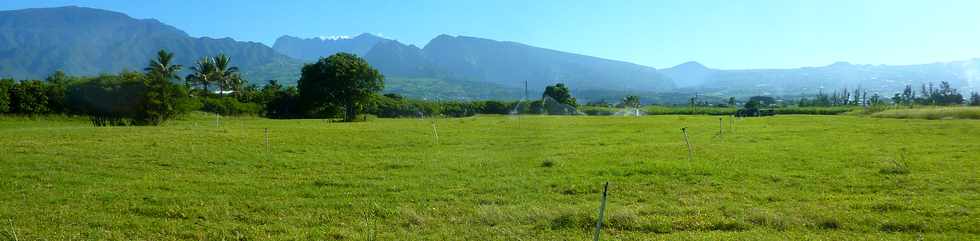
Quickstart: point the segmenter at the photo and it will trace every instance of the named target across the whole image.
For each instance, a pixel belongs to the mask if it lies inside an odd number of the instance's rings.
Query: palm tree
[[[215,62],[213,58],[209,57],[203,57],[195,63],[195,66],[191,67],[192,73],[187,76],[187,80],[191,82],[197,83],[203,86],[205,95],[209,94],[209,88],[210,83],[215,81]]]
[[[214,59],[216,77],[215,81],[219,82],[219,86],[222,93],[227,89],[232,89],[240,79],[238,75],[238,68],[230,65],[231,58],[224,54],[218,54]]]
[[[181,66],[172,63],[174,54],[161,50],[157,54],[157,58],[150,61],[150,65],[144,69],[147,71],[147,78],[143,81],[147,88],[144,106],[143,121],[149,124],[158,125],[171,118],[178,113],[176,111],[176,99],[179,98],[171,87],[171,81],[180,77],[176,75],[180,71]]]
[[[152,60],[151,61],[148,67],[143,70],[147,71],[150,74],[154,74],[158,75],[164,79],[168,81],[174,79],[179,79],[179,75],[178,77],[177,74],[180,70],[182,66],[172,63],[173,59],[173,54],[161,49],[157,54],[157,58]]]

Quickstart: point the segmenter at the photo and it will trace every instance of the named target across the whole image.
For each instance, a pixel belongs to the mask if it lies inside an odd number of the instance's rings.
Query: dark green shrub
[[[30,81],[24,81],[14,85],[11,92],[11,100],[12,112],[21,114],[34,115],[49,113],[48,102],[48,98],[45,85],[42,81],[32,80]]]
[[[202,110],[207,112],[216,113],[222,115],[257,115],[261,113],[261,106],[256,103],[245,103],[239,102],[235,97],[227,97],[207,98],[202,101]]]
[[[14,79],[0,79],[0,114],[7,113],[11,112],[11,98],[10,93],[14,85]]]
[[[118,75],[104,75],[80,81],[68,87],[66,91],[66,100],[68,112],[75,114],[88,115],[95,126],[120,125],[131,125],[140,115],[145,96],[146,88],[142,81],[143,74],[134,72],[124,72]]]
[[[493,100],[484,102],[483,107],[483,111],[480,113],[487,114],[509,114],[512,110],[513,105],[498,101],[491,101]]]

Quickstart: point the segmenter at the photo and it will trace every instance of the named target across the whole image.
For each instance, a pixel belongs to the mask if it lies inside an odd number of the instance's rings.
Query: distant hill
[[[680,91],[689,92],[712,93],[737,96],[766,94],[771,95],[783,95],[814,94],[820,92],[831,92],[845,88],[853,89],[858,87],[889,97],[909,83],[917,89],[923,84],[933,83],[937,84],[941,81],[949,81],[953,87],[960,88],[965,93],[974,90],[980,90],[980,59],[973,60],[914,65],[858,65],[845,62],[840,62],[825,66],[784,69],[721,70],[708,68],[695,62],[686,63],[660,71],[683,87]]]
[[[599,89],[618,90],[627,89],[649,91],[668,91],[674,89],[674,84],[667,78],[659,73],[653,68],[625,62],[605,59],[535,47],[513,42],[506,42],[472,37],[440,35],[428,43],[423,49],[423,54],[435,69],[451,79],[486,82],[515,87],[522,87],[525,79],[532,89],[539,90],[548,85],[560,82],[565,83],[573,89]]]
[[[697,62],[691,61],[666,69],[662,69],[661,73],[670,78],[674,82],[677,87],[684,88],[700,86],[712,75],[716,72],[716,70],[710,69]]]
[[[124,70],[142,70],[159,49],[175,52],[176,63],[188,66],[202,56],[224,53],[230,56],[233,64],[241,68],[246,78],[254,82],[260,82],[267,79],[290,78],[282,72],[257,72],[253,70],[291,68],[298,71],[300,62],[285,56],[260,43],[235,41],[229,38],[216,39],[207,37],[195,38],[178,29],[153,19],[135,19],[121,13],[82,7],[58,7],[4,11],[0,11],[0,77],[40,79],[59,69],[74,75],[93,75]]]
[[[273,45],[273,49],[283,54],[293,58],[309,61],[315,61],[321,57],[325,57],[340,52],[345,52],[363,56],[377,44],[388,39],[365,33],[354,37],[345,37],[345,36],[326,38],[313,38],[303,39],[291,36],[280,36]]]
[[[366,34],[353,38],[327,39],[318,38],[303,39],[287,36],[280,37],[273,48],[290,56],[312,60],[316,56],[323,56],[339,52],[347,52],[360,55],[390,78],[397,80],[417,79],[436,80],[440,83],[465,83],[465,87],[477,83],[490,84],[504,88],[523,89],[525,80],[536,95],[547,85],[563,82],[575,89],[632,90],[655,92],[669,91],[674,88],[673,83],[654,68],[623,62],[535,47],[513,42],[498,41],[473,37],[441,35],[433,39],[423,48]],[[364,46],[375,43],[370,49],[364,51]],[[430,85],[435,88],[440,86]]]

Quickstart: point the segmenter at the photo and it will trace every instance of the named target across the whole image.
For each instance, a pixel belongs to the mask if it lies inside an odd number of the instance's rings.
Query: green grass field
[[[484,116],[456,119],[382,119],[358,123],[334,123],[317,120],[272,120],[256,118],[225,118],[217,129],[213,119],[199,114],[163,127],[91,127],[86,119],[0,117],[0,239],[16,240],[161,240],[184,239],[233,240],[312,240],[316,239],[397,240],[591,240],[603,183],[610,183],[603,240],[719,240],[849,240],[980,239],[980,122],[973,120],[927,120],[845,116],[782,116],[736,120],[724,119],[724,133],[718,137],[719,121],[717,116],[573,117],[541,116]],[[689,160],[681,129],[688,126],[695,157]],[[270,145],[266,145],[264,129],[268,128]]]
[[[980,119],[980,107],[927,107],[923,108],[910,109],[904,108],[892,109],[872,114],[873,117],[886,118],[913,119],[928,119],[932,120],[947,119]]]

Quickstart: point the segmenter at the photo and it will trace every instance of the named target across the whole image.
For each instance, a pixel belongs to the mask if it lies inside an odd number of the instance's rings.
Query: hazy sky
[[[261,42],[271,46],[277,37],[285,34],[303,37],[354,35],[364,32],[379,34],[421,47],[438,34],[462,35],[520,42],[536,46],[632,62],[659,68],[669,67],[690,60],[698,61],[710,67],[728,69],[821,66],[837,61],[865,64],[910,64],[962,60],[980,57],[980,0],[951,1],[904,1],[900,0],[858,1],[817,0],[813,1],[774,0],[766,1],[668,1],[646,0],[635,1],[507,0],[388,1],[260,0],[220,1],[184,0],[148,1],[138,0],[68,1],[60,0],[2,0],[0,10],[73,5],[120,11],[136,18],[154,18],[184,30],[194,36],[229,37],[240,40]]]

